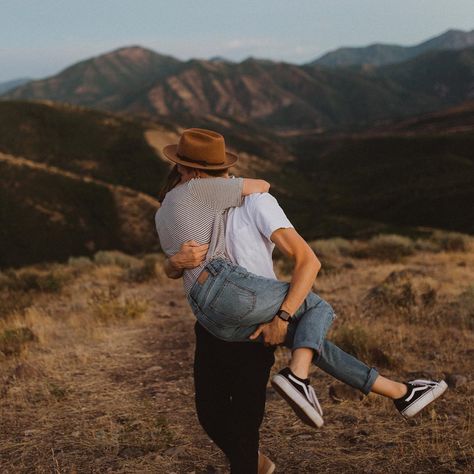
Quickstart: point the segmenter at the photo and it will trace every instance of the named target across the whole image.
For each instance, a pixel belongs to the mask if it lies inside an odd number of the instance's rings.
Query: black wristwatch
[[[293,318],[289,313],[284,310],[280,309],[277,313],[276,316],[289,323],[291,323],[291,322]]]

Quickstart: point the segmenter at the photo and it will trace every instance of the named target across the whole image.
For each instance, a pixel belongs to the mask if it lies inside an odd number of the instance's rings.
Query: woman
[[[190,304],[199,322],[212,334],[226,341],[244,341],[265,334],[265,341],[275,344],[283,342],[289,323],[293,325],[292,357],[290,365],[273,378],[272,384],[306,424],[315,427],[323,426],[322,411],[314,391],[308,382],[309,369],[315,354],[319,351],[334,314],[330,305],[310,291],[320,267],[319,261],[312,252],[306,254],[303,271],[296,270],[290,284],[257,276],[228,260],[225,250],[225,209],[242,205],[242,197],[249,194],[268,191],[269,184],[261,180],[227,179],[226,170],[237,161],[237,156],[225,151],[224,138],[218,133],[203,129],[189,129],[183,132],[178,144],[165,146],[163,153],[172,161],[177,163],[181,181],[166,193],[155,220],[162,247],[168,256],[176,255],[185,241],[194,240],[200,243],[209,243],[209,249],[205,260],[197,268],[185,270],[183,274],[184,287]],[[406,416],[413,416],[447,389],[445,382],[415,381],[404,384],[384,378],[374,369],[367,373],[353,374],[356,383],[366,394],[370,391],[392,398],[401,413]],[[325,328],[321,328],[321,321],[329,321]],[[303,241],[302,248],[308,247]]]

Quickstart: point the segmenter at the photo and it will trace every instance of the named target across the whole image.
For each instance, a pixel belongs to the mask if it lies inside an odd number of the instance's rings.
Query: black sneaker
[[[323,425],[322,410],[313,388],[309,384],[309,380],[303,381],[294,375],[289,368],[285,368],[272,378],[271,383],[273,387],[289,404],[299,418],[306,424],[312,427],[320,427]]]
[[[408,390],[406,395],[394,401],[395,406],[402,415],[406,417],[411,417],[415,415],[445,392],[448,386],[444,380],[438,382],[434,381],[419,379],[421,380],[413,380],[406,383]]]

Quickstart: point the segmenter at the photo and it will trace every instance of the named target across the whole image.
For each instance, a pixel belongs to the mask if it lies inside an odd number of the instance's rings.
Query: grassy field
[[[0,472],[5,473],[227,473],[225,459],[200,428],[194,411],[192,367],[194,344],[193,327],[194,319],[181,292],[181,284],[164,278],[160,254],[149,254],[140,259],[117,252],[97,252],[93,258],[71,258],[67,264],[44,264],[0,272],[0,406],[2,422],[0,432]],[[269,386],[267,397],[267,408],[262,430],[261,449],[274,460],[280,473],[350,472],[393,473],[432,472],[443,473],[472,472],[474,465],[472,402],[474,339],[474,248],[469,237],[440,233],[428,239],[415,241],[399,236],[377,237],[365,242],[330,239],[311,243],[323,262],[323,271],[315,283],[316,292],[333,304],[338,316],[329,337],[390,376],[403,380],[422,376],[448,379],[450,388],[443,398],[409,422],[399,416],[390,402],[371,395],[361,400],[360,395],[315,369],[311,376],[325,413],[325,426],[316,432],[303,425]],[[288,362],[288,351],[278,347],[275,372]],[[279,258],[276,263],[281,278],[288,278],[289,264]]]

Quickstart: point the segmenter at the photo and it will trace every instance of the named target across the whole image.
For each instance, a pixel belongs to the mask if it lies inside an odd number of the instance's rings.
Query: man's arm
[[[281,306],[282,309],[293,316],[304,301],[310,291],[320,269],[321,265],[318,259],[312,250],[306,242],[298,233],[294,228],[280,228],[272,233],[271,239],[282,253],[288,257],[294,260],[295,264],[290,284],[289,290]],[[277,316],[271,322],[262,324],[258,328],[249,338],[254,339],[263,334],[265,343],[271,345],[283,343],[286,335],[288,323]]]
[[[208,244],[200,244],[193,240],[183,243],[179,252],[168,258],[165,261],[164,267],[166,275],[170,278],[174,279],[178,279],[182,277],[184,269],[191,269],[197,267],[204,259],[207,253],[209,246]]]
[[[290,284],[289,290],[281,308],[292,315],[296,312],[310,292],[319,271],[321,267],[321,263],[305,240],[301,237],[295,229],[291,228],[279,229],[272,234],[271,239],[282,253],[293,260],[295,264]]]

